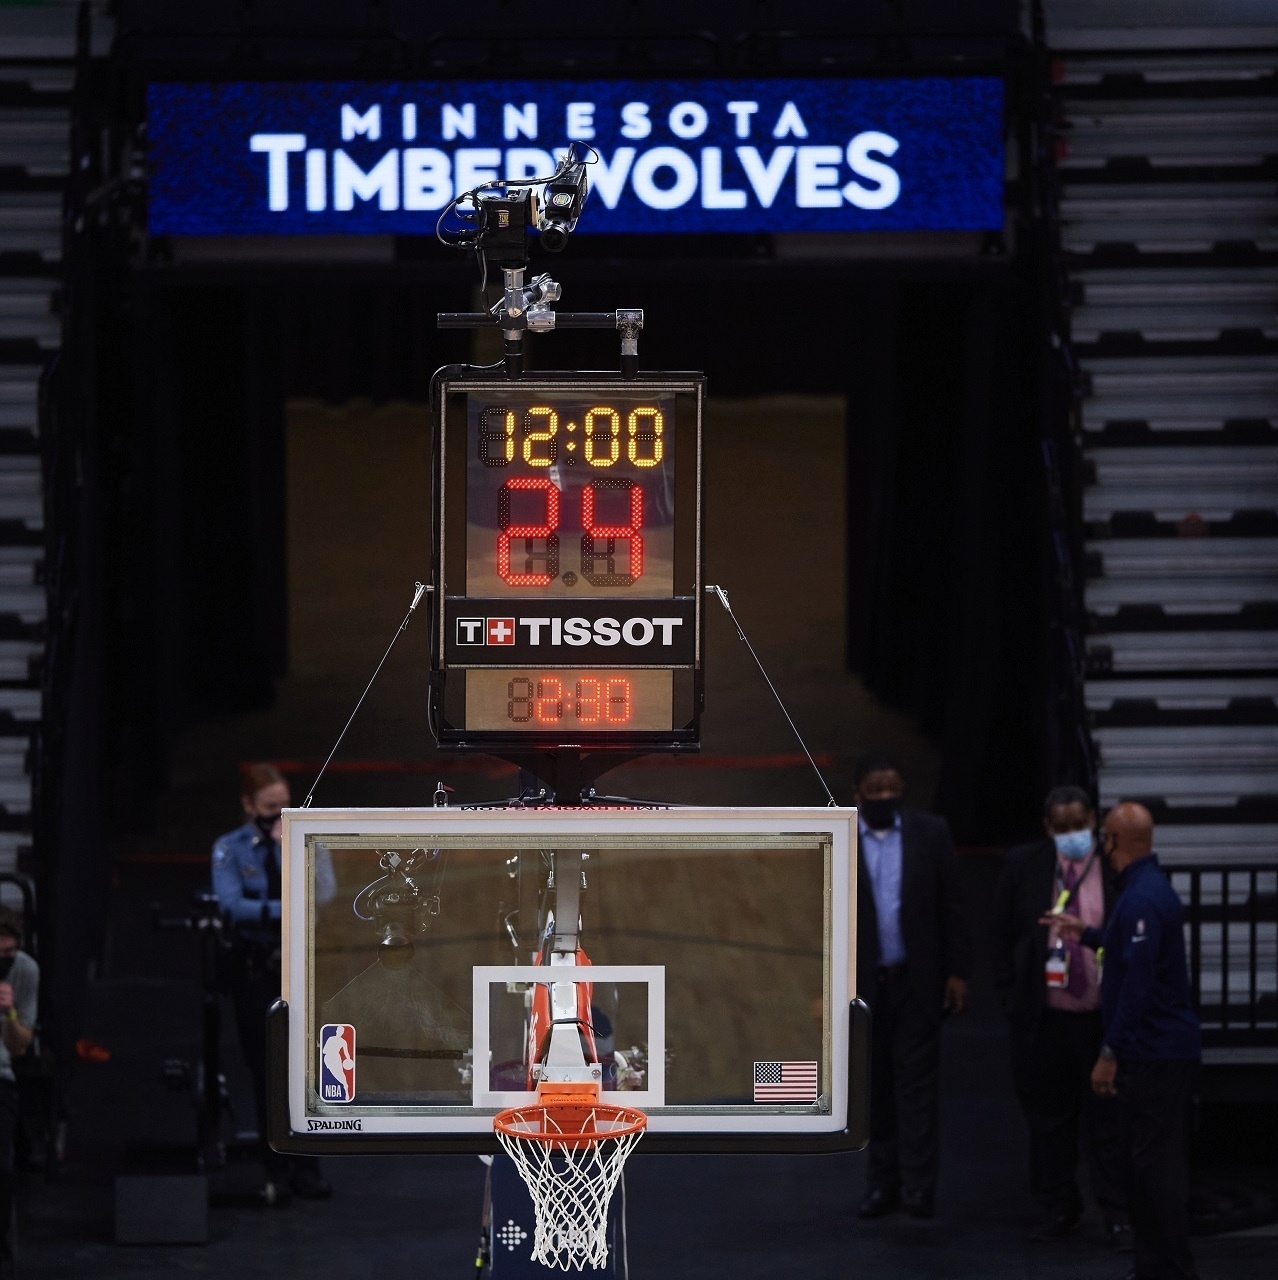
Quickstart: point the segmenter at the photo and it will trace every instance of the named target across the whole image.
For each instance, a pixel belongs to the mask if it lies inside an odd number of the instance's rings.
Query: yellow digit
[[[488,467],[503,467],[514,459],[515,414],[504,406],[489,406],[481,412],[479,426],[479,459]],[[500,427],[495,421],[500,417]],[[495,445],[498,451],[492,451]]]
[[[596,467],[610,467],[620,458],[621,438],[621,422],[620,415],[610,407],[593,407],[585,413],[584,427],[586,438],[584,450],[586,459],[589,464]],[[596,454],[595,418],[601,418],[607,421],[607,443],[609,450],[608,456],[600,457]]]
[[[548,406],[532,406],[526,412],[523,427],[525,437],[522,448],[523,459],[529,465],[535,467],[549,467],[557,460],[557,444],[554,438],[558,431],[558,415],[554,409]],[[547,442],[546,452],[544,456],[534,456],[534,446],[540,442]],[[543,431],[532,430],[538,418],[544,419],[547,430]]]
[[[637,408],[628,415],[628,456],[631,463],[638,467],[651,467],[661,463],[664,452],[664,415],[659,409],[650,406]],[[645,458],[637,455],[640,443],[652,445],[652,456]],[[649,428],[641,430],[638,423],[642,419],[647,419],[650,424]]]

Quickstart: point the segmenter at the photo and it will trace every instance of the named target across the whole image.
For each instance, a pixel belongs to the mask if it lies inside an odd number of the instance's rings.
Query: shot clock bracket
[[[578,158],[574,143],[561,159],[554,173],[516,186],[499,179],[458,197],[441,215],[437,235],[446,243],[474,250],[480,260],[484,281],[494,269],[502,272],[503,296],[487,311],[437,313],[440,329],[502,329],[505,374],[515,380],[523,373],[525,335],[561,329],[616,329],[620,338],[620,370],[623,377],[634,378],[638,371],[638,337],[644,322],[642,309],[626,308],[610,312],[556,312],[551,305],[561,299],[561,285],[545,273],[527,280],[530,240],[535,231],[547,252],[561,252],[574,228],[588,193],[586,162]],[[475,225],[460,231],[444,231],[444,218],[469,198],[474,213],[460,215]]]

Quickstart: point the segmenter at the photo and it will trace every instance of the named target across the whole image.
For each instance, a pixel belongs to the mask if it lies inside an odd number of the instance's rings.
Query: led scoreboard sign
[[[469,370],[441,378],[437,443],[437,609],[432,680],[438,741],[511,750],[565,746],[658,748],[697,744],[701,695],[701,416],[705,381],[700,374],[640,373],[636,378],[574,372],[511,380]]]

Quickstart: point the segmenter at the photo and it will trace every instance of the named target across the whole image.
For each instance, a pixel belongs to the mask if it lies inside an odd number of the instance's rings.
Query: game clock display
[[[699,374],[643,374],[631,379],[599,374],[560,374],[511,380],[471,372],[442,380],[437,437],[437,614],[433,642],[433,725],[440,742],[488,747],[499,741],[533,745],[686,746],[696,744],[700,701],[702,506],[700,427],[705,382]]]

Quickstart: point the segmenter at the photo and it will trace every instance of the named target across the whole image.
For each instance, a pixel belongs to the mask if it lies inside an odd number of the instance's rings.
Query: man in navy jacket
[[[1079,918],[1065,914],[1044,916],[1061,934],[1078,938],[1102,957],[1102,1014],[1105,1037],[1092,1073],[1092,1087],[1098,1094],[1118,1096],[1129,1165],[1129,1210],[1133,1234],[1135,1280],[1196,1280],[1197,1273],[1188,1242],[1188,1172],[1185,1139],[1188,1111],[1201,1051],[1200,1025],[1193,1010],[1183,936],[1183,908],[1153,852],[1153,822],[1148,810],[1136,803],[1120,803],[1106,817],[1101,830],[1101,850],[1117,877],[1119,896],[1105,929],[1086,928]]]

